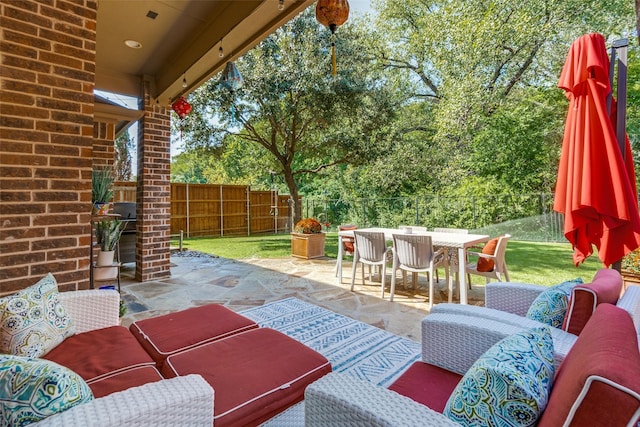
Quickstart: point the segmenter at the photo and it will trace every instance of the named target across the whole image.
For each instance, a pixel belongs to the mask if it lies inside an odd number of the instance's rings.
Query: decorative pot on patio
[[[307,259],[323,257],[325,253],[325,233],[311,234],[295,233],[291,233],[292,256]]]
[[[294,230],[291,234],[292,256],[307,259],[323,257],[325,252],[324,250],[325,242],[325,235],[322,231],[322,225],[316,220],[312,218],[308,218],[300,221],[295,225]]]

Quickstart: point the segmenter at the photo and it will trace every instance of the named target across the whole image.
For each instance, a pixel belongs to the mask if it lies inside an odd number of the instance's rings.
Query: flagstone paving
[[[344,261],[345,276],[340,286],[335,275],[335,259],[325,258],[306,260],[292,257],[277,259],[227,259],[189,251],[181,253],[173,252],[171,258],[171,277],[160,281],[137,282],[133,279],[135,264],[126,264],[122,271],[122,294],[129,310],[123,319],[123,325],[127,326],[137,320],[210,303],[222,304],[235,311],[239,311],[266,303],[290,297],[295,297],[416,341],[420,341],[421,331],[421,320],[429,313],[427,298],[428,294],[425,274],[421,275],[417,290],[403,289],[400,272],[393,303],[389,301],[388,286],[384,299],[380,298],[380,281],[362,283],[358,269],[354,291],[350,291],[351,261]],[[473,288],[469,293],[469,304],[484,305],[484,282],[482,278],[476,278]],[[434,303],[446,301],[446,288],[442,277],[436,287]],[[388,268],[386,283],[390,283],[390,272]]]

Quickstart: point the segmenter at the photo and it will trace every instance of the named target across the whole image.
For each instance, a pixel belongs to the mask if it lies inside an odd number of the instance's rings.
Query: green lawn
[[[581,277],[588,282],[602,265],[596,255],[592,256],[583,264],[576,268],[572,262],[572,251],[569,243],[546,243],[509,240],[506,257],[511,281],[549,285],[556,284],[566,280]],[[255,258],[280,258],[290,256],[290,236],[287,234],[244,237],[200,238],[185,239],[184,248],[234,259]],[[335,259],[337,255],[337,233],[328,233],[326,238],[325,253],[327,257]],[[483,278],[476,278],[476,283]],[[172,242],[175,246],[178,242]]]

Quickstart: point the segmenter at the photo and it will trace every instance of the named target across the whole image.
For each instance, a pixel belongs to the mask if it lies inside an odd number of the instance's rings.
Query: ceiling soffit
[[[134,1],[102,0],[98,3],[96,70],[96,89],[132,96],[139,98],[143,78],[151,82],[152,96],[162,104],[167,105],[180,95],[192,91],[221,70],[227,62],[243,54],[314,2],[309,0],[301,1],[285,0],[285,10],[278,10],[278,0],[243,0],[239,1],[197,0],[138,0]],[[141,49],[132,49],[124,45],[124,40],[136,40],[142,44]],[[225,56],[220,58],[218,52],[221,39]],[[146,15],[151,11],[157,14],[154,19]],[[187,87],[183,89],[183,79],[187,80]]]

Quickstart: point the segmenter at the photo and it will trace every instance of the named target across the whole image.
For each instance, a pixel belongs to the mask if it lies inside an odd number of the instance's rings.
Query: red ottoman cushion
[[[80,375],[87,382],[94,381],[106,375],[126,370],[132,367],[148,365],[153,366],[154,362],[126,327],[115,326],[81,333],[67,338],[60,344],[44,356],[43,358],[53,361],[70,369]]]
[[[136,367],[104,376],[97,380],[87,383],[93,392],[94,398],[98,398],[133,387],[140,386],[144,384],[159,381],[164,379],[158,371],[155,366],[149,365]]]
[[[259,327],[255,322],[221,305],[215,304],[211,304],[193,308],[135,322],[130,327],[131,331],[145,349],[157,363],[159,367],[169,355],[192,348],[205,343],[212,342],[231,335]]]
[[[255,426],[274,416],[290,406],[302,400],[306,386],[333,370],[325,357],[282,333],[268,328],[259,328],[242,333],[169,356],[160,371],[167,378],[180,375],[201,374],[215,391],[214,422],[215,427],[234,426]]]
[[[433,410],[442,413],[450,396],[462,377],[461,375],[424,362],[415,362],[388,388],[427,406]]]

